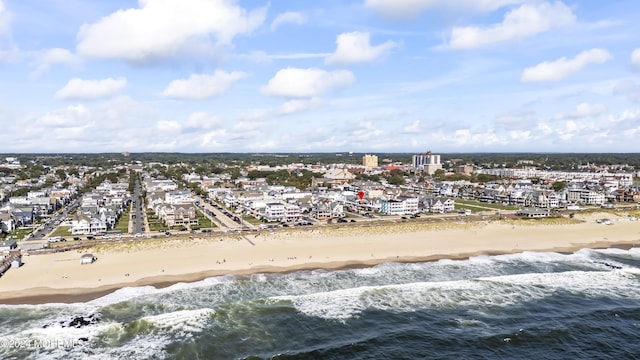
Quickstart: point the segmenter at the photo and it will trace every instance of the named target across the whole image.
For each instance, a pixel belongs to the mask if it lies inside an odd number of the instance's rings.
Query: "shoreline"
[[[572,253],[586,248],[595,249],[612,248],[631,249],[640,243],[640,221],[620,221],[611,226],[596,224],[594,215],[590,215],[581,222],[556,224],[497,221],[482,221],[470,223],[446,222],[431,224],[404,223],[391,225],[377,224],[363,228],[333,228],[325,230],[299,230],[254,235],[252,246],[244,238],[226,239],[201,239],[162,241],[148,245],[106,246],[87,250],[95,253],[99,259],[92,265],[79,265],[80,251],[23,257],[25,265],[18,269],[12,269],[0,279],[0,304],[8,305],[87,302],[112,293],[121,288],[147,286],[163,288],[179,283],[190,283],[218,276],[245,276],[318,270],[335,270],[369,267],[385,263],[413,263],[435,261],[443,259],[460,260],[478,256],[490,256],[528,252],[547,252]]]
[[[236,273],[229,273],[217,271],[176,275],[168,275],[142,279],[131,283],[123,283],[111,285],[106,285],[98,289],[76,288],[71,288],[61,291],[51,288],[36,288],[23,290],[20,295],[13,297],[3,297],[0,292],[0,305],[31,305],[60,303],[67,304],[91,301],[110,294],[122,288],[131,287],[153,286],[157,289],[165,288],[180,283],[192,283],[219,276],[249,277],[258,274],[285,274],[303,271],[325,270],[332,271],[367,268],[387,263],[401,263],[406,264],[432,262],[442,260],[465,260],[479,256],[494,256],[523,253],[523,252],[480,252],[472,254],[461,254],[454,256],[434,255],[412,259],[388,259],[381,261],[373,260],[369,262],[348,262],[335,264],[325,263],[320,266],[310,266],[266,269],[262,271],[244,271]],[[607,249],[614,248],[628,250],[635,247],[633,243],[615,243],[608,244],[595,244],[595,246],[555,249],[539,252],[553,252],[568,255],[583,249]],[[179,279],[170,280],[175,277]]]

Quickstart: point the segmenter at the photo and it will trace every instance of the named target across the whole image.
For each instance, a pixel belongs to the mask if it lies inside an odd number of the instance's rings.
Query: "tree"
[[[565,189],[566,187],[566,182],[562,181],[557,181],[552,184],[552,189],[553,187],[554,191],[559,192]]]
[[[64,181],[67,177],[67,176],[64,170],[60,169],[57,169],[55,172],[56,177],[61,181]]]
[[[436,179],[441,180],[443,179],[445,175],[445,171],[442,169],[438,169],[434,171],[433,177]]]

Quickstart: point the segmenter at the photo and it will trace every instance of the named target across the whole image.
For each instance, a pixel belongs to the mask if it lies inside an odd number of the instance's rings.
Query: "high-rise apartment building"
[[[422,154],[413,155],[412,159],[412,163],[413,167],[416,171],[424,171],[430,175],[434,174],[437,169],[442,169],[442,165],[440,161],[440,155],[433,155],[429,150],[426,154],[422,153]]]
[[[374,155],[365,154],[362,159],[362,164],[367,168],[374,168],[378,167],[378,156]]]

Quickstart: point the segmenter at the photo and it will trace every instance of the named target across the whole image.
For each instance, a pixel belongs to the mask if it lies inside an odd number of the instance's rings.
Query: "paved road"
[[[253,224],[246,222],[241,222],[235,221],[232,217],[236,215],[232,214],[228,216],[223,212],[226,211],[222,207],[218,208],[206,202],[206,200],[199,196],[193,193],[193,197],[202,204],[204,209],[209,210],[216,216],[212,217],[216,223],[221,224],[223,228],[232,229],[240,229],[243,225],[250,229],[257,229]],[[240,218],[241,214],[236,217]],[[217,204],[214,201],[213,204]]]

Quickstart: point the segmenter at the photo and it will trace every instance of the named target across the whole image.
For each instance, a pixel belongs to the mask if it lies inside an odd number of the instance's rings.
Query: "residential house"
[[[421,199],[420,204],[423,210],[427,212],[436,213],[447,213],[455,211],[455,202],[452,198],[448,198],[433,196],[427,196]]]
[[[7,233],[12,232],[15,230],[16,226],[16,222],[13,215],[9,213],[3,213],[0,213],[0,231],[3,231]]]

